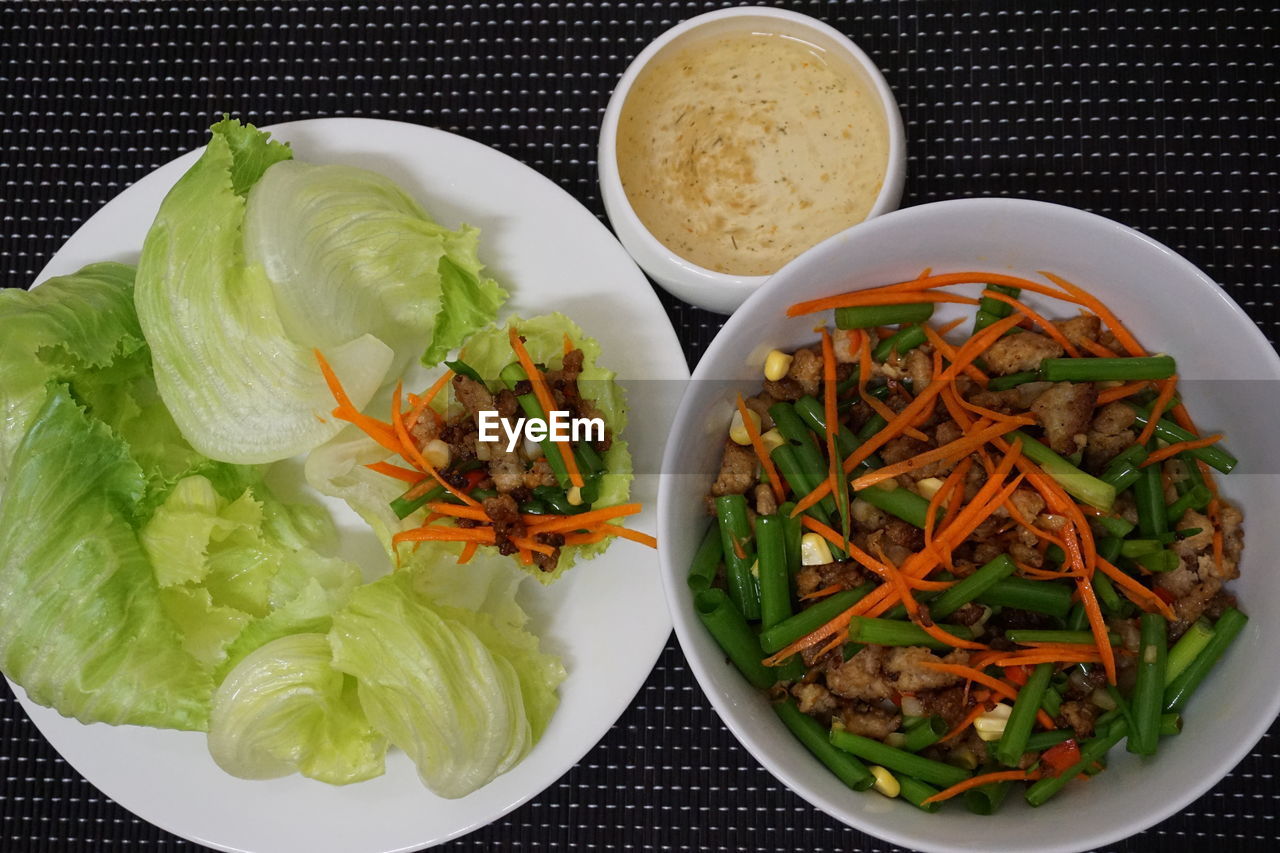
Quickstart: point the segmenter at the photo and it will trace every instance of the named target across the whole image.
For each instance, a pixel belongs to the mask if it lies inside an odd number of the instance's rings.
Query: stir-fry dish
[[[1107,306],[1073,283],[1045,272],[1048,283],[983,272],[931,276],[793,305],[789,316],[834,313],[834,330],[822,327],[817,345],[767,354],[761,393],[738,399],[707,507],[714,518],[688,576],[699,617],[751,684],[768,691],[785,725],[850,788],[900,797],[929,812],[958,796],[976,813],[991,814],[1019,781],[1030,805],[1041,805],[1075,778],[1104,770],[1107,752],[1123,740],[1129,752],[1147,756],[1180,730],[1187,701],[1246,622],[1224,583],[1237,576],[1242,546],[1241,512],[1219,496],[1214,476],[1237,465],[1216,434],[1202,436],[1179,398],[1175,358],[1148,352]],[[974,304],[977,313],[935,328],[929,322],[938,303]],[[1077,315],[1049,321],[1020,298],[1028,291]],[[981,284],[976,298],[946,289]]]

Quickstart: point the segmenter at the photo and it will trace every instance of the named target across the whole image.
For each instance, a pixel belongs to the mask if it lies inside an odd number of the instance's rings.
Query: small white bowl
[[[1173,815],[1216,784],[1259,741],[1280,708],[1280,686],[1264,672],[1280,655],[1280,578],[1272,558],[1280,549],[1280,527],[1269,516],[1280,503],[1280,433],[1274,428],[1280,359],[1252,320],[1207,276],[1165,246],[1115,222],[1071,208],[1013,198],[943,201],[895,212],[832,237],[784,267],[730,318],[697,365],[671,429],[662,469],[658,513],[661,570],[676,632],[693,673],[724,722],[759,762],[805,800],[845,823],[898,845],[922,850],[1063,853],[1108,845]],[[696,617],[685,578],[708,521],[704,497],[713,481],[735,394],[759,391],[763,358],[771,347],[787,349],[814,342],[814,323],[830,322],[830,315],[786,318],[785,308],[798,301],[913,278],[928,266],[936,273],[984,269],[1038,279],[1037,270],[1050,270],[1086,288],[1107,303],[1144,344],[1177,357],[1183,397],[1205,433],[1222,431],[1241,464],[1232,475],[1218,478],[1224,496],[1243,509],[1246,534],[1240,577],[1231,586],[1250,622],[1189,703],[1183,734],[1163,741],[1156,757],[1142,759],[1115,748],[1106,772],[1086,782],[1074,782],[1055,799],[1034,811],[1013,791],[998,814],[981,818],[954,804],[935,815],[924,814],[903,801],[848,790],[789,733],[770,709],[767,699],[741,677]],[[1074,315],[1073,306],[1025,293],[1028,303],[1050,318]],[[943,323],[973,309],[941,304],[934,319]]]
[[[904,131],[898,105],[884,77],[869,57],[841,32],[811,17],[787,10],[764,7],[741,7],[715,11],[691,18],[661,34],[636,57],[621,78],[610,99],[602,121],[598,153],[599,182],[606,211],[620,241],[644,271],[672,294],[699,307],[721,313],[731,313],[770,276],[737,276],[713,271],[683,258],[657,240],[637,216],[623,188],[616,159],[617,123],[627,96],[644,67],[661,54],[678,49],[692,39],[753,29],[799,38],[833,54],[843,55],[880,99],[888,133],[888,160],[883,184],[867,220],[897,208],[900,202],[905,174],[906,155]]]

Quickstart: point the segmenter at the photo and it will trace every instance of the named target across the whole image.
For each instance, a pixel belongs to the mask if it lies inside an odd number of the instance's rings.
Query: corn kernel
[[[906,735],[902,732],[894,732],[885,736],[884,743],[889,746],[901,749],[905,748],[906,742]]]
[[[807,533],[802,536],[800,545],[801,551],[802,565],[806,566],[821,565],[832,563],[832,556],[828,545],[823,537],[815,533]]]
[[[786,440],[777,429],[770,429],[761,435],[762,442],[767,452],[770,453],[778,447],[786,443]]]
[[[577,506],[581,505],[583,502],[581,491],[581,487],[577,486],[571,486],[567,491],[567,500],[570,505]]]
[[[983,741],[992,742],[999,740],[1003,734],[1012,710],[1011,706],[1002,702],[976,719],[974,723],[974,727],[979,736]]]
[[[927,500],[931,500],[942,487],[944,483],[941,479],[934,477],[929,477],[917,481],[916,485],[918,493]]]
[[[744,424],[741,413],[735,410],[731,422],[729,433],[730,439],[739,445],[746,446],[751,444],[750,436]],[[758,431],[761,423],[760,416],[753,410],[747,408],[747,413],[754,427]]]
[[[765,378],[771,381],[779,381],[787,376],[793,361],[793,356],[774,348],[767,355],[764,366],[764,372]]]
[[[898,797],[901,790],[900,784],[890,771],[881,766],[873,765],[868,767],[874,778],[873,788],[879,793],[890,798]]]
[[[441,469],[447,467],[450,461],[451,456],[451,452],[448,444],[437,438],[429,441],[422,449],[423,455],[430,464],[437,469]]]

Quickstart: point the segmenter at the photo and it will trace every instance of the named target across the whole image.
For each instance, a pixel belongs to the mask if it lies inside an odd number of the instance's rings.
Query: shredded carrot
[[[951,664],[924,659],[918,662],[920,666],[936,671],[956,676],[982,685],[990,689],[994,693],[1010,700],[1016,700],[1018,692],[1008,684],[983,672],[979,669],[961,664]]]
[[[956,648],[971,650],[986,650],[991,647],[973,640],[966,640],[945,631],[932,622],[926,622],[919,619],[912,619],[914,623],[936,640]]]
[[[841,483],[843,476],[840,468],[836,441],[839,425],[838,419],[836,359],[831,335],[824,325],[821,332],[822,338],[825,436],[828,458],[828,476],[833,494],[839,489],[841,522],[842,530],[849,531],[849,521],[847,513],[848,497],[848,486]]]
[[[426,505],[431,511],[443,516],[486,522],[491,523],[490,517],[481,506],[459,506],[455,504],[440,502],[431,502]]]
[[[400,444],[393,432],[391,425],[361,413],[356,409],[332,368],[319,349],[313,349],[313,353],[320,367],[325,382],[338,405],[332,412],[335,417],[353,424],[381,446],[395,453],[400,453]]]
[[[1085,663],[1099,663],[1103,659],[1096,651],[1087,653],[1071,654],[1063,652],[1052,651],[1033,654],[1012,654],[993,660],[993,664],[999,666],[1028,665],[1032,666],[1042,663],[1068,664]]]
[[[1016,311],[1024,315],[1033,323],[1043,329],[1046,334],[1063,348],[1068,356],[1075,358],[1081,357],[1079,351],[1063,333],[1054,325],[1040,314],[1019,300],[996,291],[985,289],[982,293],[983,297],[993,299],[1009,305]]]
[[[1148,355],[1146,351],[1128,329],[1110,309],[1098,299],[1081,288],[1055,274],[1045,271],[1038,272],[1073,296],[1077,302],[1097,314],[1112,332],[1116,339],[1129,354],[1136,357]]]
[[[436,380],[423,396],[414,402],[414,395],[409,395],[413,409],[403,418],[406,428],[411,428],[428,408],[441,389],[447,384],[454,375],[452,370],[448,370]]]
[[[763,440],[754,420],[750,417],[750,413],[740,392],[736,400],[737,409],[740,415],[754,451],[760,463],[768,478],[770,486],[779,504],[785,500],[785,491],[782,480],[764,445]]]
[[[1199,431],[1183,403],[1179,402],[1170,409],[1170,414],[1174,419],[1176,423],[1193,434],[1199,436]]]
[[[466,542],[456,562],[460,565],[469,563],[477,551],[480,543],[473,541]]]
[[[1090,624],[1109,684],[1116,685],[1116,667],[1114,653],[1109,639],[1107,627],[1090,580],[1086,577],[1079,577],[1076,582],[1078,591]]]
[[[1016,426],[1003,423],[987,426],[944,445],[890,465],[865,473],[852,482],[854,490],[861,490],[880,482],[920,468],[937,461],[947,461],[965,456],[994,437],[1002,435],[1013,430]]]
[[[1029,770],[1007,770],[991,772],[974,776],[945,789],[923,800],[922,804],[926,805],[947,800],[967,791],[987,784],[1005,781],[1027,781],[1039,778],[1039,774]]]
[[[873,372],[873,360],[870,344],[870,336],[864,333],[859,337],[858,352],[859,370],[857,388],[859,396],[871,409],[887,421],[891,421],[896,418],[897,414],[883,402],[865,391],[866,385]],[[918,430],[910,429],[908,434],[920,441],[928,441],[928,437]],[[824,485],[829,487],[834,484],[828,483]]]
[[[1151,453],[1140,467],[1146,467],[1177,455],[1182,452],[1206,447],[1216,443],[1223,438],[1223,433],[1217,433],[1212,435],[1191,440],[1174,443]]]
[[[1146,381],[1135,381],[1118,386],[1104,389],[1097,394],[1096,405],[1103,405],[1132,396],[1144,390],[1150,383]]]
[[[407,541],[456,541],[463,542],[472,541],[482,544],[494,544],[496,535],[494,529],[487,527],[463,528],[448,526],[425,526],[394,534],[392,538],[394,544]]]
[[[382,461],[368,464],[363,466],[371,470],[402,481],[417,484],[424,479],[422,472]]]
[[[563,333],[563,354],[567,355],[575,348],[571,339],[567,333]]]
[[[845,588],[843,585],[836,583],[800,596],[800,600],[806,601],[815,600],[828,597],[839,592]]]
[[[592,510],[574,515],[564,516],[556,516],[546,521],[533,522],[528,525],[530,530],[536,532],[552,532],[562,530],[574,530],[593,526],[599,522],[639,513],[642,509],[642,505],[638,503],[627,503]]]
[[[984,703],[979,703],[958,723],[941,738],[939,739],[938,743],[945,743],[957,737],[968,729],[980,717],[987,712],[988,709]]]
[[[548,419],[556,409],[554,399],[541,373],[523,345],[523,340],[513,325],[508,334],[510,344],[529,380],[535,395]],[[561,455],[572,485],[580,487],[585,484],[578,467],[570,443],[561,441],[554,441]]]
[[[1169,621],[1174,621],[1175,616],[1169,604],[1126,572],[1122,571],[1100,556],[1097,562],[1097,568],[1105,574],[1125,595],[1132,602],[1140,608],[1149,612],[1159,612]]]
[[[934,349],[951,361],[956,361],[956,348],[949,343],[941,336],[946,332],[940,331],[934,331],[928,324],[923,324],[922,327],[927,340],[934,345]],[[980,370],[974,365],[969,364],[964,369],[964,373],[985,388],[990,379]]]
[[[1163,412],[1175,393],[1178,376],[1176,374],[1168,379],[1162,381],[1160,390],[1154,403],[1147,423],[1140,433],[1135,443],[1145,447],[1154,434],[1158,420],[1162,417]]]
[[[401,452],[409,461],[432,477],[449,492],[469,506],[478,506],[479,502],[468,494],[454,486],[443,478],[433,465],[429,462],[413,442],[400,418],[395,417],[392,426],[401,446]],[[400,403],[401,385],[398,383],[393,393],[392,412],[397,414],[400,410]]]
[[[1098,342],[1084,336],[1080,342],[1080,346],[1094,356],[1097,357],[1111,358],[1118,357],[1118,353]]]
[[[795,304],[789,307],[786,312],[788,317],[795,317],[843,307],[900,305],[904,304],[941,302],[980,305],[979,300],[952,294],[924,294],[895,292],[884,292],[881,288],[863,291],[855,291]]]

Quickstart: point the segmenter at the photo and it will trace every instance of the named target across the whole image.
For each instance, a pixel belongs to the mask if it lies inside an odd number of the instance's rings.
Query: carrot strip
[[[563,333],[563,354],[567,355],[575,348],[571,339],[567,333]]]
[[[1170,605],[1141,583],[1106,560],[1099,557],[1097,563],[1098,570],[1102,571],[1135,605],[1148,612],[1159,612],[1169,621],[1174,621],[1175,616]]]
[[[1132,396],[1142,391],[1149,385],[1149,381],[1135,381],[1118,386],[1101,390],[1096,396],[1096,405],[1103,405]]]
[[[371,470],[402,481],[417,484],[424,479],[422,472],[406,468],[383,461],[367,464],[363,466]]]
[[[1011,700],[1016,700],[1018,691],[1004,682],[991,676],[975,668],[961,664],[951,664],[929,660],[920,660],[917,665],[936,671],[957,676],[961,678],[981,684],[991,690],[996,694]]]
[[[852,484],[856,492],[887,479],[893,478],[941,460],[949,460],[966,455],[992,438],[1014,430],[1016,426],[1002,423],[987,426],[974,433],[965,435],[947,444],[901,461],[866,473],[854,480]]]
[[[990,646],[971,640],[966,640],[943,630],[933,623],[926,623],[917,619],[912,619],[914,623],[936,640],[956,648],[972,650],[988,650]]]
[[[469,563],[477,551],[480,543],[473,541],[464,544],[462,551],[459,556],[457,562],[460,565]]]
[[[530,537],[510,537],[510,541],[518,547],[518,548],[551,556],[556,553],[555,547],[542,543],[538,542]]]
[[[839,592],[846,587],[837,583],[811,592],[804,595],[800,596],[800,600],[807,601],[822,599]]]
[[[554,399],[541,373],[523,345],[523,340],[515,328],[510,326],[508,336],[512,349],[530,381],[534,393],[548,418],[556,408]],[[563,460],[572,485],[580,487],[585,484],[578,467],[569,442],[554,441]]]
[[[997,666],[1013,666],[1018,665],[1033,666],[1042,663],[1069,664],[1086,663],[1100,663],[1103,659],[1095,652],[1090,653],[1072,654],[1061,652],[1046,652],[1035,654],[1010,655],[996,659],[992,663]]]
[[[484,527],[470,528],[461,528],[449,526],[425,526],[395,534],[392,538],[395,544],[407,541],[457,541],[461,542],[474,541],[481,544],[495,544],[495,533],[493,529]]]
[[[1160,391],[1153,404],[1150,417],[1135,442],[1145,447],[1154,434],[1157,423],[1174,394],[1179,375],[1175,374],[1168,379],[1162,381]]]
[[[1022,314],[1039,327],[1052,339],[1063,347],[1068,356],[1075,358],[1081,357],[1079,351],[1058,328],[1040,314],[1019,300],[993,290],[984,289],[981,296],[1002,302],[1010,306],[1016,311]]]
[[[1082,338],[1080,346],[1096,357],[1102,357],[1111,358],[1118,357],[1118,353],[1105,346],[1098,342],[1088,338]]]
[[[431,502],[426,505],[430,510],[443,516],[479,521],[491,524],[491,519],[482,507],[476,506],[463,506],[442,502]]]
[[[605,507],[574,515],[564,516],[557,516],[545,522],[539,521],[528,525],[529,529],[538,532],[550,532],[558,530],[574,530],[593,526],[600,522],[638,513],[642,510],[642,505],[638,503],[629,503]]]
[[[1090,580],[1086,577],[1079,577],[1077,581],[1077,588],[1084,606],[1103,666],[1110,684],[1116,684],[1116,667],[1113,649],[1109,640],[1107,627]]]
[[[436,469],[425,457],[413,442],[400,418],[396,417],[392,425],[402,447],[401,452],[409,461],[432,477],[449,492],[469,506],[478,506],[479,502],[465,492],[459,489],[444,479]],[[400,412],[400,403],[401,385],[398,383],[393,394],[392,412]]]
[[[313,354],[317,361],[326,384],[338,405],[332,412],[334,416],[355,425],[381,446],[393,452],[399,453],[399,444],[392,432],[391,425],[360,413],[353,404],[332,368],[319,349],[313,349]]]
[[[926,324],[921,324],[926,337],[935,348],[939,352],[950,361],[956,361],[956,348],[942,337],[943,332],[936,331]],[[970,364],[964,368],[964,373],[985,388],[990,378],[974,365]]]
[[[786,312],[788,317],[796,317],[842,307],[899,305],[904,304],[940,302],[979,305],[979,300],[952,294],[927,294],[896,292],[888,292],[878,289],[854,291],[795,304],[789,307]]]
[[[1039,774],[1029,770],[1006,770],[981,774],[972,777],[945,789],[923,800],[922,804],[926,805],[947,800],[974,788],[992,783],[1006,781],[1027,781],[1039,778]]]
[[[741,393],[739,393],[735,402],[754,451],[769,480],[770,485],[779,504],[785,500],[785,492],[782,480],[765,447],[759,430],[751,417]]]
[[[1082,288],[1052,273],[1045,271],[1039,271],[1040,274],[1072,295],[1078,303],[1089,309],[1099,316],[1130,355],[1135,357],[1148,355],[1146,351],[1122,322],[1105,304]]]
[[[441,389],[449,382],[453,375],[453,370],[446,370],[444,374],[436,380],[424,394],[413,403],[413,408],[404,418],[406,428],[411,428],[428,408]],[[412,401],[414,395],[409,395]]]
[[[945,743],[953,739],[963,733],[980,717],[987,712],[988,709],[984,703],[979,703],[956,725],[941,738],[939,739],[938,743]]]
[[[1196,439],[1171,444],[1150,454],[1140,467],[1145,467],[1172,457],[1184,451],[1192,450],[1209,446],[1223,439],[1223,433],[1217,433],[1212,435]]]

